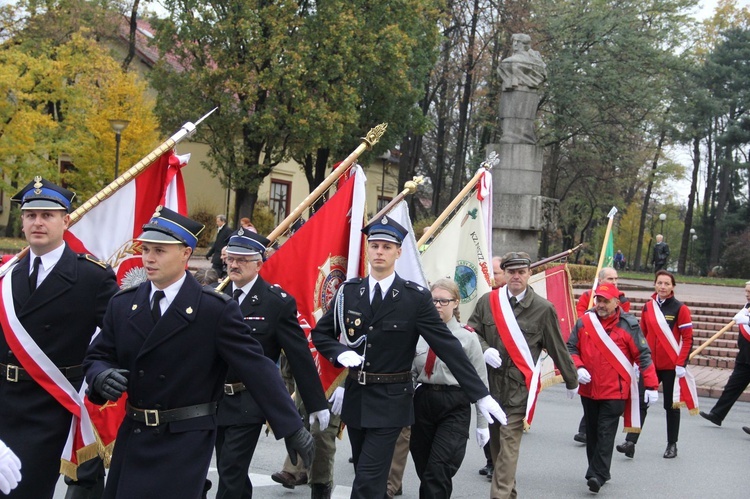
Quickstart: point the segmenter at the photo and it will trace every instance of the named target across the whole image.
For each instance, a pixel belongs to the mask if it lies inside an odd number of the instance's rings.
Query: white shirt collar
[[[161,302],[161,307],[162,313],[166,310],[173,301],[184,283],[187,274],[185,273],[179,280],[172,284],[162,290],[165,294],[165,298]],[[149,302],[153,301],[153,295],[158,289],[151,282],[151,290],[149,296]]]
[[[525,296],[525,295],[527,291],[525,288],[521,293],[516,296],[517,302],[521,302]],[[514,296],[508,291],[508,297],[509,299]]]
[[[65,241],[57,248],[41,256],[35,254],[31,248],[29,249],[30,259],[29,274],[31,274],[33,267],[33,263],[36,257],[40,256],[41,262],[39,272],[40,276],[43,271],[45,275],[49,273],[54,266],[61,258],[66,246]]]
[[[257,276],[245,285],[240,288],[243,292],[238,301],[241,304],[248,295],[258,279],[259,275],[255,275]],[[233,283],[233,291],[238,289]]]
[[[374,288],[376,284],[380,284],[382,298],[385,298],[387,292],[390,288],[394,282],[396,273],[394,271],[393,273],[379,281],[375,280],[371,275],[368,279],[369,289],[369,294],[371,301],[374,295]]]

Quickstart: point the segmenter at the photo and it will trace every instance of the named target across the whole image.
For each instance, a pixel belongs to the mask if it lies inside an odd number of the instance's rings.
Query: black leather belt
[[[354,379],[361,385],[376,384],[400,383],[412,381],[412,375],[410,371],[399,373],[373,373],[365,371],[357,371],[349,369],[348,377]]]
[[[238,383],[224,384],[224,393],[227,395],[234,395],[238,393],[246,390],[246,386],[242,382]]]
[[[126,405],[126,412],[127,416],[136,421],[143,423],[147,426],[156,426],[177,421],[216,414],[217,403],[213,402],[167,410],[158,410],[140,409],[132,406],[129,401]]]
[[[33,379],[27,371],[19,366],[13,365],[8,365],[0,363],[0,377],[1,377],[10,382],[29,381],[33,381]],[[58,368],[66,379],[71,379],[81,377],[83,376],[83,370],[82,365],[75,365],[77,366],[61,367]]]
[[[462,391],[462,387],[455,385],[435,384],[427,383],[420,384],[427,389],[435,391]]]

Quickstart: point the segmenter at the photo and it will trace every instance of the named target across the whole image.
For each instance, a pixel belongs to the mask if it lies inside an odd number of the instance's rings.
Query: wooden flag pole
[[[611,233],[615,215],[617,211],[616,207],[612,207],[607,216],[609,218],[598,263],[588,307],[589,308],[593,307],[594,296],[594,292],[598,284],[598,279],[599,273],[603,267],[607,244]]]
[[[693,359],[696,356],[712,343],[726,332],[732,328],[736,323],[733,319],[719,331],[713,335],[707,340],[694,350],[689,356],[689,360]],[[748,308],[747,304],[745,308]]]
[[[575,247],[568,250],[552,256],[533,263],[530,266],[530,270],[535,268],[543,265],[563,258],[568,256],[578,250],[583,244],[581,243]]]

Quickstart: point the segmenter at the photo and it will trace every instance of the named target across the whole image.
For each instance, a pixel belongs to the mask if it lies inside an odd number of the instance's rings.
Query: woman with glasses
[[[420,337],[411,371],[417,384],[414,397],[415,422],[412,426],[410,449],[420,481],[420,498],[450,498],[452,493],[452,479],[463,461],[471,423],[470,401],[446,365],[434,354],[424,339]],[[440,279],[431,286],[433,302],[441,318],[453,334],[461,343],[463,349],[482,380],[487,386],[487,374],[483,354],[477,336],[470,327],[458,323],[460,298],[458,286],[450,279]],[[489,432],[487,423],[477,409],[477,423],[476,438],[481,449],[489,439]]]

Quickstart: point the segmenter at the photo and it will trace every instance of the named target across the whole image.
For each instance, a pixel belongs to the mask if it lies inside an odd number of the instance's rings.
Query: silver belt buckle
[[[159,417],[159,410],[144,410],[145,422],[145,426],[159,426],[160,422]]]
[[[14,365],[7,365],[6,368],[6,380],[10,382],[18,382],[19,374],[19,367]]]
[[[224,387],[224,393],[227,395],[233,395],[235,394],[234,390],[234,386],[231,384],[225,384]]]
[[[361,370],[357,372],[357,382],[361,385],[366,385],[366,371],[361,371]]]

